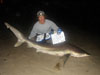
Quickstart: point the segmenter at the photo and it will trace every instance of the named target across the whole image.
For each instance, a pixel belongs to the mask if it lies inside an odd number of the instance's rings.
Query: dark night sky
[[[1,15],[0,14],[1,18],[0,18],[2,22],[5,21],[9,21],[9,22],[13,20],[15,20],[17,21],[15,22],[19,22],[16,20],[20,20],[21,20],[21,23],[22,21],[24,25],[27,19],[27,23],[32,21],[36,21],[36,12],[39,10],[44,10],[46,13],[48,17],[49,18],[53,20],[59,24],[68,24],[74,26],[76,26],[80,28],[94,32],[94,29],[96,33],[99,33],[100,17],[100,3],[95,1],[96,2],[92,1],[91,2],[86,0],[77,1],[67,0],[69,1],[61,0],[56,0],[52,1],[44,0],[32,0],[34,1],[28,0],[4,0],[4,2],[5,3],[1,4],[1,13],[0,11]],[[65,27],[64,25],[63,27]],[[19,19],[18,18],[19,16]],[[11,19],[12,18],[14,19]],[[20,25],[20,22],[19,23]]]

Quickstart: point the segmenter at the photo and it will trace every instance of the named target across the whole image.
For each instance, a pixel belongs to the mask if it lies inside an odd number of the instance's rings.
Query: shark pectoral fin
[[[61,57],[60,57],[59,61],[56,65],[55,67],[57,70],[61,70],[61,68],[63,68],[68,59],[70,55],[71,54],[67,54],[65,55]]]
[[[16,47],[20,46],[23,42],[24,41],[20,41],[18,40],[16,44],[13,46]]]
[[[70,54],[67,54],[62,57],[64,57],[64,61],[63,66],[64,68],[64,64],[65,65],[67,61],[70,56]]]

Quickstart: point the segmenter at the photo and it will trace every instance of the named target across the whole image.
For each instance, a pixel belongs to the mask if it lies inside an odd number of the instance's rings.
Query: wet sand
[[[82,29],[73,28],[69,28],[65,31],[67,31],[69,38],[70,36],[69,42],[83,49],[91,54],[91,56],[82,58],[78,58],[70,57],[64,67],[60,70],[56,70],[54,67],[59,60],[59,57],[49,55],[41,53],[36,53],[35,49],[29,48],[28,49],[26,44],[21,45],[20,47],[14,48],[13,46],[17,40],[15,36],[9,30],[5,30],[3,35],[3,31],[0,32],[1,35],[0,36],[0,75],[100,75],[100,46],[100,41],[98,36],[94,36],[88,33],[81,30]]]

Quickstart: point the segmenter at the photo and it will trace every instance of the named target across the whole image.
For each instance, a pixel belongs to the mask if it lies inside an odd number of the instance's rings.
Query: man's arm
[[[51,21],[51,29],[55,30],[54,31],[55,34],[57,31],[57,34],[60,34],[62,31],[55,23]]]
[[[51,21],[51,29],[52,29],[57,32],[59,28],[55,23]]]
[[[34,25],[28,38],[31,39],[35,37],[36,35],[36,24],[34,24]]]

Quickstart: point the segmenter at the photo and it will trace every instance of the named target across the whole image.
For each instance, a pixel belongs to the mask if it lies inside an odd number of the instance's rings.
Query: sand
[[[80,30],[75,29],[73,30],[69,29],[68,32],[67,32],[70,38],[69,41],[70,42],[80,47],[91,54],[91,56],[87,57],[80,58],[70,57],[65,65],[61,70],[57,70],[54,66],[58,63],[59,59],[59,57],[41,53],[36,53],[35,49],[29,48],[28,49],[26,44],[24,44],[19,47],[15,48],[13,47],[15,43],[17,40],[15,36],[9,30],[3,31],[0,32],[1,36],[0,34],[0,75],[100,75],[100,46],[100,41],[98,36],[94,36],[88,33],[84,32]]]

